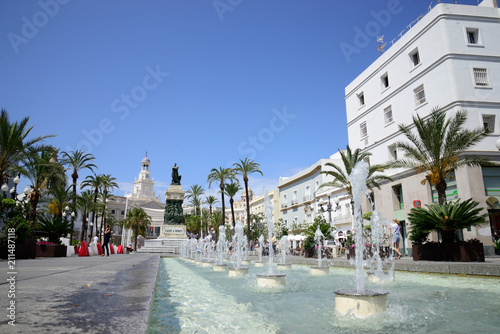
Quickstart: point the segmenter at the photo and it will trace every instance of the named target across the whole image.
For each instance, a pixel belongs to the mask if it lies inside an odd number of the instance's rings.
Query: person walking
[[[401,227],[400,223],[398,219],[393,219],[394,223],[392,224],[393,240],[393,250],[399,255],[395,258],[397,259],[401,259],[402,255],[403,256],[399,250],[400,236],[400,231]]]
[[[103,250],[103,252],[102,256],[109,256],[109,243],[111,236],[111,231],[108,224],[106,227],[104,233],[104,242],[102,246]],[[106,251],[108,253],[105,255]]]

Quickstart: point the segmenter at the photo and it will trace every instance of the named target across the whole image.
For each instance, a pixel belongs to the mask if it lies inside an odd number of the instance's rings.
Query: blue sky
[[[279,176],[290,176],[345,147],[347,142],[344,88],[378,57],[376,35],[384,35],[387,44],[429,7],[430,1],[412,0],[362,0],[358,1],[308,0],[184,0],[144,1],[119,0],[100,1],[56,0],[22,1],[0,1],[0,107],[8,110],[12,122],[29,115],[34,135],[54,134],[58,137],[45,141],[64,150],[82,149],[95,155],[99,173],[113,174],[121,187],[114,194],[122,195],[131,189],[146,150],[151,161],[151,172],[156,182],[156,190],[162,197],[170,182],[171,168],[177,162],[185,191],[193,184],[200,184],[210,194],[216,194],[216,184],[208,191],[207,176],[212,168],[229,167],[233,162],[249,157],[260,163],[264,175],[250,178],[250,186],[257,195],[277,187]],[[458,3],[477,4],[477,0],[465,0]],[[81,180],[89,173],[81,172]]]

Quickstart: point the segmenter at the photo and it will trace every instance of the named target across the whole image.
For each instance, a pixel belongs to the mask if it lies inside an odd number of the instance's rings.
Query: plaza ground
[[[34,332],[47,333],[146,333],[148,329],[149,315],[160,258],[159,254],[136,253],[127,255],[57,258],[41,258],[16,261],[15,299],[7,298],[10,288],[7,261],[1,259],[2,277],[0,284],[0,309],[4,311],[0,323],[0,333],[30,333]],[[500,277],[500,257],[487,257],[485,262],[480,263],[474,262],[442,262],[414,261],[409,257],[395,260],[395,269],[403,271],[492,277],[496,279]],[[316,259],[293,256],[289,256],[286,261],[295,264],[314,265],[318,263]],[[8,325],[7,310],[9,300],[15,300],[16,311],[15,326]],[[346,257],[332,259],[332,266],[351,266]],[[252,261],[259,258],[251,256]]]

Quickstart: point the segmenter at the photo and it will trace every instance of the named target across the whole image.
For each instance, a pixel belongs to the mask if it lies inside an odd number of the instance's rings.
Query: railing
[[[312,197],[311,195],[305,195],[303,198],[303,200],[304,202],[309,201],[313,198]]]

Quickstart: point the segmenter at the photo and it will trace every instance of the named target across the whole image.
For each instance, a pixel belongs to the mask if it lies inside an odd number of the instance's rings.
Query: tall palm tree
[[[245,187],[246,197],[246,202],[247,224],[247,239],[249,245],[250,243],[250,201],[248,187],[248,175],[255,173],[260,173],[263,177],[263,173],[260,169],[260,164],[256,163],[252,159],[245,158],[245,160],[240,159],[239,163],[233,163],[235,173],[241,175],[242,175]]]
[[[34,126],[28,126],[29,117],[25,117],[19,122],[10,123],[9,116],[6,110],[2,108],[0,115],[0,170],[1,182],[6,182],[9,173],[15,168],[16,164],[22,160],[29,149],[33,152],[39,152],[48,149],[49,147],[45,145],[35,145],[47,138],[54,137],[54,135],[41,136],[28,140],[26,138]]]
[[[225,181],[231,181],[235,180],[235,176],[234,171],[230,168],[226,168],[220,167],[219,170],[213,168],[208,176],[207,180],[210,189],[212,182],[216,181],[219,182],[220,192],[221,196],[222,210],[222,222],[225,226],[225,204],[224,199]]]
[[[242,189],[239,183],[237,182],[231,182],[233,183],[225,184],[225,191],[226,195],[230,198],[229,202],[230,202],[232,218],[233,227],[235,227],[235,223],[234,204],[234,197],[237,193],[238,191]]]
[[[80,150],[75,150],[77,151],[63,152],[62,157],[62,164],[68,166],[72,171],[71,177],[73,182],[72,186],[73,190],[72,211],[76,211],[76,206],[77,196],[76,189],[78,177],[79,177],[78,172],[84,169],[88,169],[93,172],[93,168],[97,168],[97,166],[91,162],[96,158],[92,154],[84,152]],[[71,218],[71,224],[72,230],[74,227],[74,221],[75,217],[73,215]],[[73,234],[71,232],[70,243],[71,244],[73,238]]]
[[[65,176],[63,166],[52,160],[58,151],[52,147],[48,147],[39,152],[34,148],[29,148],[27,153],[22,160],[21,165],[21,174],[27,177],[31,184],[30,185],[31,190],[28,196],[30,203],[30,209],[29,220],[30,224],[36,224],[36,218],[37,206],[43,191],[49,188],[50,184],[56,180],[64,180]]]
[[[81,213],[82,219],[82,230],[80,236],[80,241],[86,241],[87,221],[87,217],[89,213],[93,210],[94,202],[94,194],[91,190],[86,190],[81,192],[77,199],[77,210]]]
[[[93,193],[94,199],[92,209],[92,217],[91,221],[96,227],[96,232],[97,230],[97,217],[96,212],[98,212],[97,209],[97,205],[96,205],[99,192],[100,192],[102,182],[102,175],[98,175],[94,174],[95,175],[90,175],[86,177],[86,179],[82,182],[81,187],[81,189],[88,187],[93,189]]]
[[[413,116],[413,124],[407,126],[400,124],[399,129],[411,143],[399,142],[395,146],[403,151],[406,159],[398,159],[393,166],[415,168],[417,172],[426,174],[423,184],[427,181],[437,190],[439,204],[444,204],[446,200],[447,176],[455,169],[462,166],[482,166],[493,165],[487,157],[467,155],[466,151],[474,145],[480,142],[489,132],[486,128],[466,129],[462,128],[467,119],[467,111],[457,111],[455,115],[448,119],[446,117],[446,111],[436,107],[431,112],[426,120],[418,115]],[[411,132],[412,125],[416,128],[417,134]]]
[[[349,176],[357,163],[372,155],[368,152],[362,152],[358,147],[353,153],[348,145],[345,151],[338,149],[344,166],[340,166],[332,163],[326,163],[325,166],[332,167],[334,171],[323,171],[320,173],[332,176],[334,180],[323,184],[318,188],[327,187],[333,187],[344,188],[348,193],[350,197],[350,202],[352,214],[354,217],[354,200],[352,192],[352,186],[349,180]],[[378,174],[388,169],[388,165],[378,164],[380,165],[370,165],[366,182],[367,187],[370,188],[376,187],[380,190],[380,181],[385,180],[393,181],[390,177],[380,174]]]
[[[211,195],[209,196],[207,196],[206,199],[205,203],[209,205],[209,211],[211,217],[212,215],[212,206],[219,201],[215,197]]]
[[[59,186],[55,186],[49,189],[48,192],[49,196],[51,196],[51,200],[49,205],[49,209],[56,217],[62,218],[62,215],[65,208],[69,203],[72,199],[73,194],[70,190],[72,186],[66,187],[65,183]]]
[[[101,177],[101,187],[100,191],[102,203],[104,204],[104,208],[101,215],[101,227],[99,230],[99,238],[100,238],[103,225],[106,225],[106,205],[107,201],[111,199],[112,197],[111,193],[113,189],[118,187],[118,185],[115,181],[117,180],[109,174],[102,174]]]
[[[195,184],[191,186],[191,188],[186,191],[187,195],[186,194],[186,199],[190,199],[190,203],[195,207],[195,214],[198,215],[198,207],[201,206],[202,202],[201,195],[203,195],[205,190],[199,185]]]
[[[151,217],[147,215],[143,208],[134,208],[128,211],[126,217],[123,221],[123,226],[128,229],[132,229],[133,233],[134,241],[134,250],[137,250],[137,239],[139,234],[145,235],[146,229],[150,226],[151,222]]]

